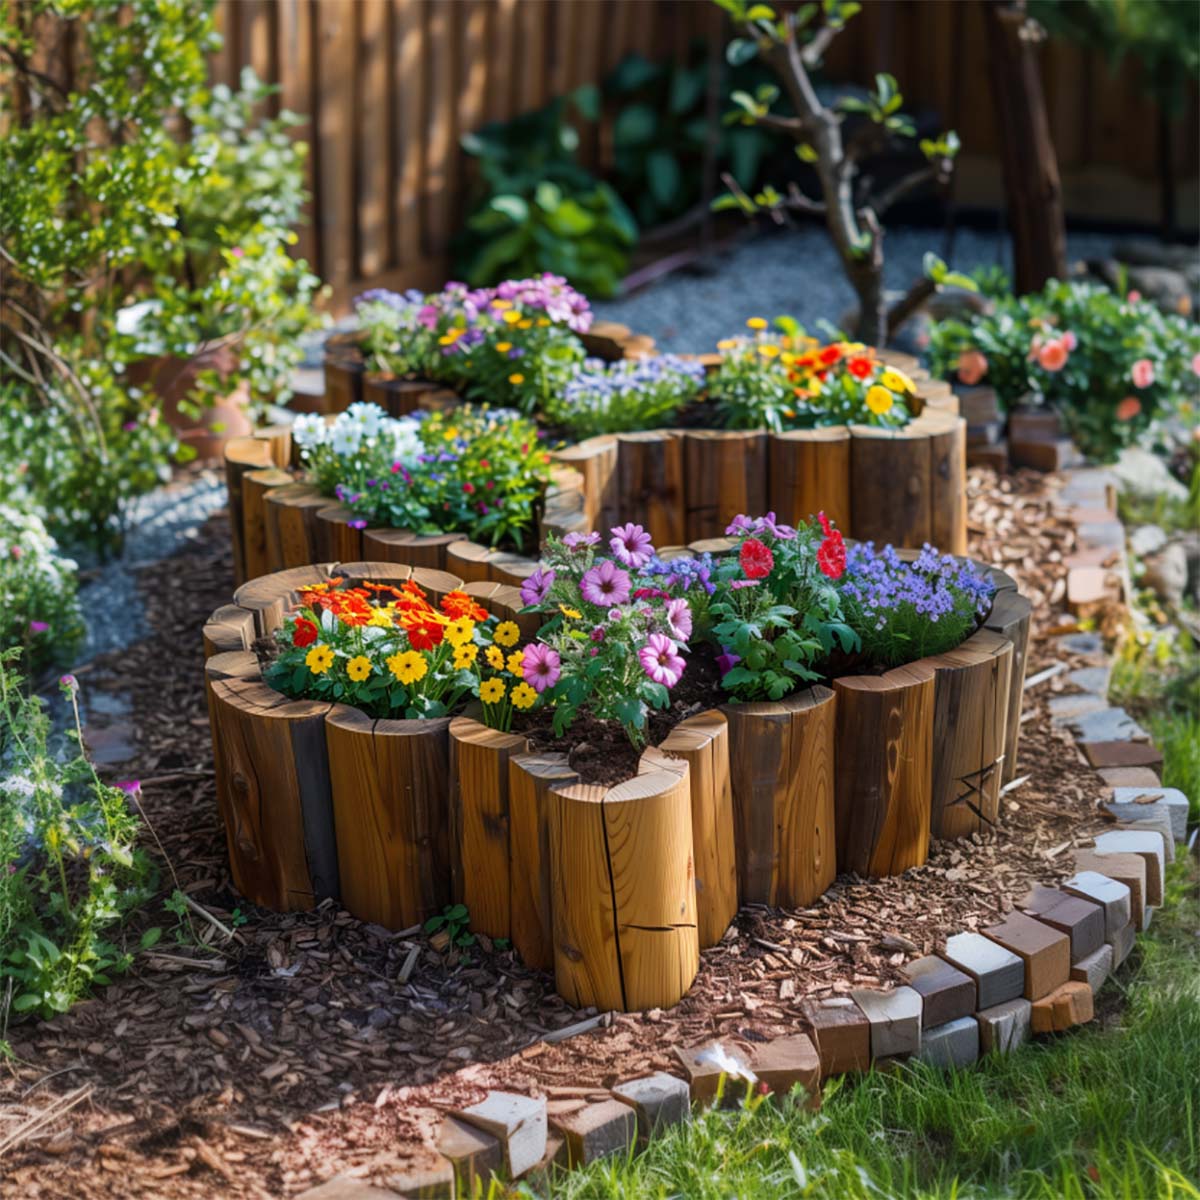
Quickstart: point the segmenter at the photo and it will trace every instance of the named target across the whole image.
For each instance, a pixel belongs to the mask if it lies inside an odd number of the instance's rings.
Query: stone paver
[[[868,1070],[871,1058],[870,1021],[851,997],[845,996],[818,1000],[806,1000],[803,1005],[804,1015],[813,1027],[824,1076]]]
[[[1145,859],[1136,854],[1103,854],[1091,849],[1074,851],[1074,862],[1077,872],[1095,872],[1106,875],[1128,887],[1130,894],[1130,919],[1136,928],[1141,928],[1145,903],[1147,866]]]
[[[634,1109],[637,1117],[638,1131],[641,1136],[649,1137],[656,1128],[672,1125],[688,1119],[690,1112],[690,1090],[688,1084],[680,1078],[661,1071],[651,1075],[623,1082],[612,1088],[613,1095]]]
[[[1102,697],[1107,694],[1111,678],[1111,669],[1106,666],[1097,666],[1077,669],[1069,672],[1064,676],[1066,682],[1080,688],[1083,692],[1094,693]]]
[[[1039,885],[1030,891],[1018,904],[1018,908],[1070,937],[1072,964],[1091,954],[1105,943],[1106,926],[1104,909],[1097,903],[1058,889]]]
[[[1090,633],[1076,633],[1063,636],[1057,639],[1058,646],[1064,651],[1070,654],[1080,656],[1093,656],[1097,661],[1097,665],[1108,662],[1103,640],[1098,634]]]
[[[972,977],[977,984],[977,1005],[979,1009],[986,1009],[1022,996],[1024,988],[1024,964],[1018,956],[979,933],[965,932],[949,938],[943,956],[952,964]]]
[[[506,1168],[514,1178],[537,1166],[546,1152],[548,1129],[546,1099],[492,1090],[481,1103],[457,1111],[454,1115],[498,1138],[501,1144]]]
[[[610,1155],[625,1155],[634,1147],[637,1135],[637,1113],[627,1104],[614,1098],[585,1106],[573,1112],[549,1118],[551,1125],[565,1140],[568,1165],[572,1167],[582,1166]]]
[[[1106,942],[1090,955],[1073,965],[1071,969],[1071,979],[1087,983],[1092,990],[1093,994],[1097,994],[1113,969],[1114,957],[1114,947]]]
[[[1068,981],[1053,992],[1033,1003],[1031,1015],[1031,1026],[1034,1033],[1062,1032],[1073,1026],[1091,1021],[1094,1015],[1094,1004],[1092,990],[1086,983],[1078,981]]]
[[[1099,769],[1118,767],[1146,767],[1161,771],[1162,763],[1162,753],[1149,743],[1121,740],[1083,740],[1077,744],[1090,765]]]
[[[1088,742],[1136,741],[1149,742],[1149,734],[1121,707],[1105,707],[1094,711],[1086,712],[1071,718],[1066,722],[1075,732],[1079,740]]]
[[[1003,921],[982,930],[984,934],[1018,956],[1024,964],[1024,997],[1031,1000],[1038,1000],[1069,980],[1070,966],[1070,938],[1058,930],[1021,912],[1012,912]]]
[[[1162,810],[1167,812],[1170,820],[1173,840],[1178,843],[1185,843],[1187,834],[1188,798],[1178,789],[1151,784],[1146,786],[1114,786],[1112,799],[1105,806],[1121,820],[1140,820],[1144,814],[1152,810]]]
[[[1084,692],[1079,693],[1053,696],[1047,703],[1053,722],[1060,725],[1068,724],[1080,716],[1104,710],[1107,706],[1107,700],[1101,695]]]
[[[1142,831],[1153,830],[1161,835],[1163,847],[1164,863],[1169,864],[1175,861],[1175,843],[1172,834],[1170,814],[1160,809],[1144,815],[1139,819],[1118,821],[1115,830]]]
[[[1029,1038],[1031,1026],[1031,1002],[1021,997],[979,1011],[976,1016],[980,1032],[980,1053],[1011,1051]]]
[[[1119,787],[1144,788],[1162,787],[1158,773],[1149,767],[1111,767],[1097,770],[1098,775],[1107,786],[1115,789]]]
[[[1101,872],[1089,870],[1079,872],[1063,882],[1062,887],[1064,891],[1100,905],[1104,909],[1105,921],[1105,940],[1110,941],[1115,934],[1130,924],[1132,918],[1130,889],[1127,885]]]
[[[811,1038],[804,1034],[777,1038],[755,1048],[751,1058],[751,1067],[761,1083],[776,1095],[787,1095],[797,1084],[804,1089],[806,1108],[819,1109],[821,1094],[821,1063],[816,1047]]]
[[[1162,835],[1156,831],[1116,830],[1098,835],[1095,839],[1096,853],[1102,857],[1114,854],[1138,854],[1146,863],[1146,884],[1145,901],[1147,905],[1161,906],[1163,900],[1165,857]]]
[[[923,1029],[919,1059],[943,1068],[964,1068],[977,1061],[980,1051],[980,1025],[972,1014],[931,1028]]]
[[[902,986],[886,992],[870,989],[855,989],[850,994],[871,1022],[871,1048],[873,1058],[877,1059],[917,1053],[920,1047],[922,1000],[920,994],[910,987]]]
[[[975,1013],[977,987],[974,979],[939,956],[929,955],[910,962],[901,969],[910,986],[920,994],[923,1000],[922,1023],[923,1028],[938,1026]]]
[[[460,1188],[468,1195],[473,1194],[476,1179],[480,1180],[485,1195],[491,1175],[502,1168],[503,1156],[499,1138],[454,1116],[446,1116],[439,1132],[438,1151],[453,1164]]]

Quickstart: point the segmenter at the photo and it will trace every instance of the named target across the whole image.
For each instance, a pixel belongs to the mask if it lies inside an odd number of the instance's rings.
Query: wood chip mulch
[[[802,1026],[801,1000],[895,980],[904,961],[940,947],[948,935],[998,920],[1034,882],[1052,882],[1070,873],[1071,850],[1104,824],[1095,809],[1103,785],[1045,713],[1045,698],[1065,686],[1061,675],[1026,693],[1018,775],[1029,777],[1004,798],[1002,827],[964,842],[936,844],[926,865],[899,878],[871,881],[844,876],[811,908],[795,911],[745,908],[721,944],[703,954],[700,975],[685,1000],[671,1012],[617,1015],[573,1011],[553,993],[552,980],[485,944],[468,962],[434,950],[422,936],[364,925],[330,905],[314,913],[278,915],[243,905],[235,942],[196,913],[179,943],[171,929],[131,975],[61,1018],[8,1029],[14,1057],[0,1077],[0,1182],[5,1196],[289,1196],[341,1170],[378,1178],[403,1165],[408,1147],[428,1137],[443,1110],[479,1100],[490,1085],[568,1098],[673,1063],[671,1048],[722,1034],[762,1041]],[[137,751],[113,776],[141,778],[146,813],[182,890],[225,926],[234,925],[239,899],[231,886],[216,805],[199,648],[201,623],[231,593],[227,525],[218,515],[183,554],[145,570],[140,581],[154,634],[80,674],[84,691],[127,695],[133,703],[126,733]],[[1073,531],[1053,513],[1056,479],[1030,473],[1006,478],[976,469],[970,473],[971,554],[1010,571],[1036,607],[1028,674],[1058,660],[1053,637],[1074,627],[1060,612]],[[555,1041],[555,1032],[598,1017],[590,1030]],[[175,918],[155,908],[144,923],[173,926]],[[164,868],[164,898],[175,884]]]

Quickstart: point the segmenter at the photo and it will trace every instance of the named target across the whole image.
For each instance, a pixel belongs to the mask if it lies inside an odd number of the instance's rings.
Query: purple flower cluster
[[[553,321],[567,325],[573,332],[584,333],[590,328],[593,318],[587,298],[570,286],[565,278],[548,273],[526,279],[504,281],[495,288],[494,297],[520,304],[523,309],[542,311]]]
[[[771,511],[762,517],[751,518],[743,514],[737,515],[726,529],[725,536],[734,537],[745,535],[759,537],[769,535],[779,540],[789,541],[796,538],[797,532],[794,527],[777,522],[775,512]]]
[[[548,415],[580,436],[649,428],[671,418],[681,406],[695,398],[705,382],[705,370],[699,362],[668,354],[608,363],[598,359],[586,359],[550,404]]]
[[[889,613],[907,606],[916,614],[935,624],[943,618],[955,613],[986,614],[995,590],[993,583],[975,570],[971,564],[947,555],[942,556],[928,543],[912,563],[902,561],[893,546],[889,545],[877,552],[872,542],[849,550],[842,587],[843,595],[857,602],[866,617],[874,619],[876,629],[883,629]]]
[[[711,554],[704,553],[698,556],[687,558],[682,557],[664,561],[655,553],[639,568],[639,579],[643,581],[658,580],[664,589],[677,588],[685,593],[695,586],[711,596],[717,589],[711,578],[715,564]]]

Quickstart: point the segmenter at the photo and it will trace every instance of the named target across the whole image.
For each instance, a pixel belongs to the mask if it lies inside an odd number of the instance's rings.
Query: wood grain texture
[[[774,511],[782,522],[796,524],[824,511],[831,521],[849,537],[852,527],[851,480],[851,439],[849,429],[843,425],[823,428],[772,433],[769,438],[768,508]]]
[[[549,971],[554,969],[554,949],[550,847],[549,790],[578,784],[578,775],[569,767],[566,754],[520,753],[509,757],[510,920],[513,946],[528,967]]]
[[[271,563],[268,544],[266,498],[271,491],[292,484],[292,477],[286,472],[274,467],[247,472],[242,479],[242,548],[244,556],[246,578],[253,579],[279,568]]]
[[[685,541],[722,535],[732,518],[739,514],[761,514],[767,510],[767,434],[761,431],[689,430],[683,432],[683,450],[685,481]]]
[[[368,559],[403,563],[410,566],[443,571],[447,569],[446,553],[448,546],[461,539],[458,534],[419,535],[407,530],[375,528],[364,530],[362,536],[362,556]]]
[[[309,564],[319,559],[316,541],[316,512],[330,504],[329,498],[322,495],[316,487],[309,484],[293,482],[270,490],[265,495],[265,516],[268,570],[275,571]]]
[[[620,519],[641,524],[650,534],[654,544],[681,544],[687,542],[684,515],[684,469],[682,440],[676,431],[661,430],[618,435],[617,483]]]
[[[890,430],[858,425],[851,426],[851,459],[852,535],[862,541],[890,542],[898,546],[918,548],[932,539],[933,478],[929,438],[921,425],[921,417],[902,428]]]
[[[686,765],[689,782],[699,945],[703,950],[721,941],[738,909],[737,865],[729,755],[729,725],[723,713],[714,709],[688,718],[675,727],[659,747],[644,751],[639,769],[671,770],[679,773]]]
[[[584,498],[584,516],[592,529],[609,529],[616,517],[618,506],[618,482],[616,474],[618,450],[616,437],[602,434],[552,453],[555,461],[576,470],[582,476],[582,491]]]
[[[376,372],[367,372],[363,378],[362,390],[364,402],[374,403],[385,409],[390,417],[397,418],[411,414],[420,408],[422,399],[429,394],[438,390],[440,385],[424,380],[403,379],[395,376]]]
[[[494,938],[511,938],[509,815],[509,758],[528,750],[524,737],[493,730],[468,717],[456,717],[450,724],[450,814],[453,899],[468,906],[472,928]]]
[[[362,388],[365,369],[362,361],[346,356],[331,357],[327,355],[324,361],[325,391],[324,411],[328,414],[337,414],[343,412],[353,404],[362,400]]]
[[[252,435],[256,440],[265,442],[270,446],[271,462],[273,466],[282,469],[292,466],[295,449],[292,437],[292,428],[290,424],[279,424],[265,427],[255,430]]]
[[[850,676],[833,680],[837,701],[836,768],[837,846],[839,869],[870,877],[899,874],[925,862],[929,847],[935,670],[926,659],[876,676]]]
[[[219,653],[242,651],[250,649],[256,636],[253,613],[236,605],[227,605],[217,608],[204,626],[202,633],[206,660]]]
[[[492,552],[490,548],[468,540],[458,540],[451,543],[446,547],[445,568],[448,572],[458,575],[466,582],[481,582],[489,580],[488,560]]]
[[[996,633],[982,629],[957,648],[929,660],[936,670],[933,731],[933,785],[931,811],[931,833],[936,838],[960,838],[992,827],[998,822],[1007,726],[1013,650],[1011,642]]]
[[[363,560],[366,556],[363,551],[363,530],[351,526],[350,522],[356,519],[353,513],[348,507],[338,504],[330,504],[317,510],[315,516],[316,547],[320,561],[334,562]]]
[[[330,578],[326,564],[316,564],[273,573],[244,583],[235,592],[234,601],[238,606],[253,612],[258,635],[268,635],[281,626],[286,612],[298,603],[298,589]]]
[[[836,874],[834,783],[835,696],[828,688],[815,686],[776,703],[728,704],[721,709],[729,723],[731,779],[740,901],[787,907],[805,907],[826,890]]]
[[[966,423],[964,419],[946,411],[930,409],[925,415],[924,424],[929,428],[931,495],[930,528],[932,544],[944,553],[962,555],[967,553],[966,477]]]
[[[233,438],[224,445],[224,460],[233,548],[235,583],[240,584],[247,578],[243,537],[243,477],[249,472],[274,466],[270,444],[251,437]]]
[[[1005,756],[1002,774],[1002,784],[1006,784],[1016,777],[1018,762],[1021,711],[1032,610],[1030,601],[1014,588],[1003,587],[996,594],[991,612],[984,622],[984,628],[1000,635],[1013,645],[1006,726]]]
[[[449,756],[449,718],[426,720],[376,720],[346,706],[337,704],[326,718],[325,727],[343,906],[357,918],[397,930],[411,927],[440,912],[451,898],[448,836]]]

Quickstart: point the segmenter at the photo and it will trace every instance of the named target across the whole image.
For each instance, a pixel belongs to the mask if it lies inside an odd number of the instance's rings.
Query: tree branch
[[[937,292],[937,285],[931,278],[923,277],[914,284],[905,296],[890,308],[887,314],[887,330],[889,337],[893,334],[930,298]]]
[[[805,66],[811,69],[819,65],[827,48],[845,26],[824,24],[813,37],[802,49],[801,56]]]
[[[944,183],[948,181],[951,171],[950,160],[943,158],[914,171],[900,179],[870,202],[870,207],[880,216],[906,195],[927,183]]]

